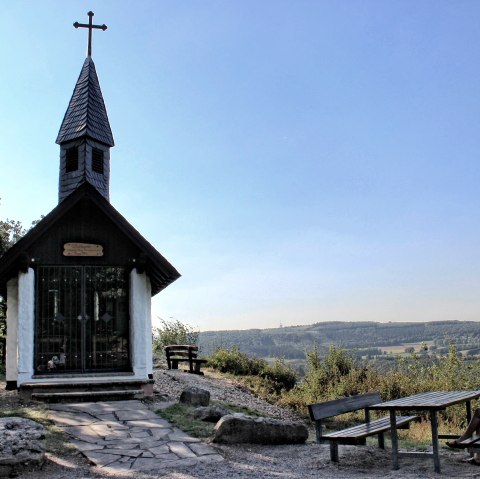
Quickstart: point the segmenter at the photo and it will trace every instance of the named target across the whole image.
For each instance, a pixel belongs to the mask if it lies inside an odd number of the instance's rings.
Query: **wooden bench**
[[[352,396],[341,399],[310,405],[308,407],[311,420],[315,422],[317,443],[330,443],[330,457],[333,462],[338,462],[338,445],[365,445],[367,436],[377,435],[378,439],[378,446],[383,449],[385,448],[384,433],[390,430],[390,417],[388,416],[373,420],[370,420],[370,411],[368,407],[381,402],[380,394],[376,392]],[[327,418],[350,412],[356,411],[364,408],[365,415],[365,419],[364,423],[338,431],[323,434],[323,420]],[[408,427],[410,421],[417,419],[417,416],[398,416],[396,420],[397,422],[397,428],[402,427]]]
[[[164,347],[167,361],[168,369],[178,369],[179,362],[187,362],[189,367],[188,371],[189,373],[202,375],[204,374],[201,370],[201,365],[207,363],[207,359],[198,359],[198,346],[194,345],[169,345]]]

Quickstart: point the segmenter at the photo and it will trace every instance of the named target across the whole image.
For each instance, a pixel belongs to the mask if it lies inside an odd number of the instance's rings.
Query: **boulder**
[[[206,407],[199,407],[194,410],[193,415],[194,419],[200,420],[208,422],[212,422],[216,423],[223,416],[231,414],[231,411],[221,406],[208,406]]]
[[[42,462],[45,455],[46,443],[45,438],[46,432],[43,426],[29,419],[14,417],[7,417],[5,418],[0,418],[0,467],[15,466],[29,462]]]
[[[231,414],[221,418],[215,427],[214,432],[214,442],[231,444],[236,443],[275,444],[295,444],[304,443],[308,437],[308,429],[304,424],[300,423],[268,418],[262,417],[257,418],[241,414]]]
[[[182,391],[180,398],[180,402],[193,406],[208,406],[210,399],[210,395],[209,391],[204,390],[200,388],[194,387],[189,387]]]

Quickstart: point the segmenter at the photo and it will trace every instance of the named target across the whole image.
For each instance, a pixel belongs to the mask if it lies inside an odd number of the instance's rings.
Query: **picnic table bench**
[[[168,369],[178,369],[179,362],[187,362],[189,367],[188,372],[194,374],[205,375],[201,370],[201,365],[207,363],[207,359],[198,359],[198,346],[194,345],[168,345],[164,347],[167,361]]]
[[[464,391],[429,391],[369,406],[371,410],[379,410],[388,411],[390,415],[392,447],[392,461],[394,470],[399,469],[399,456],[412,456],[419,455],[419,453],[409,451],[405,452],[399,452],[398,447],[398,440],[396,430],[396,413],[403,411],[426,411],[430,417],[432,444],[432,453],[426,453],[433,457],[434,466],[435,472],[440,473],[439,439],[449,439],[458,438],[458,435],[446,434],[439,433],[438,426],[438,413],[451,406],[463,403],[466,405],[466,419],[468,423],[472,417],[471,404],[472,400],[480,398],[480,390],[468,390]],[[475,438],[470,438],[461,443],[472,453],[477,446]],[[424,457],[425,453],[420,453]]]
[[[377,392],[352,396],[322,403],[314,404],[308,406],[310,417],[315,424],[317,442],[322,443],[329,443],[330,447],[330,457],[333,462],[338,462],[338,445],[365,445],[367,437],[377,435],[378,439],[378,446],[383,449],[385,448],[384,437],[384,433],[391,429],[391,424],[390,417],[386,416],[375,420],[370,420],[370,406],[381,402],[380,394]],[[332,417],[342,414],[359,410],[364,409],[365,417],[365,421],[361,424],[355,426],[325,434],[323,432],[323,420]],[[397,427],[408,427],[410,422],[417,419],[417,416],[397,416],[396,421]]]

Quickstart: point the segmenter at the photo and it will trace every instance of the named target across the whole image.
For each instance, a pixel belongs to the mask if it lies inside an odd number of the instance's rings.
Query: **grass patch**
[[[193,414],[195,407],[181,403],[177,403],[164,409],[157,410],[156,413],[163,418],[167,420],[183,431],[197,438],[207,438],[212,437],[215,424],[208,422],[194,419]],[[240,413],[256,417],[263,417],[265,415],[251,408],[239,406],[219,401],[212,401],[210,404],[225,407],[234,413]]]
[[[201,438],[208,438],[213,434],[214,424],[194,419],[193,416],[194,407],[181,403],[177,403],[165,409],[157,410],[156,413],[173,424],[180,429],[188,433],[194,437]]]
[[[241,413],[249,416],[260,417],[266,417],[266,415],[254,409],[247,407],[240,406],[228,403],[221,401],[211,401],[212,405],[222,406],[223,407],[230,410],[233,413]]]

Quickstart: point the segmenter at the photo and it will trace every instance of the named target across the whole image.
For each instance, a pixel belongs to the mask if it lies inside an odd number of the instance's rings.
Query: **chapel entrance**
[[[129,294],[128,285],[129,276],[126,268],[98,266],[38,266],[36,276],[36,310],[34,368],[36,374],[47,374],[131,371],[129,348]]]

